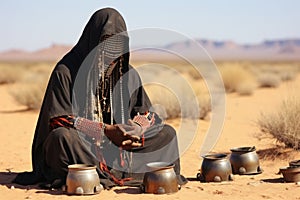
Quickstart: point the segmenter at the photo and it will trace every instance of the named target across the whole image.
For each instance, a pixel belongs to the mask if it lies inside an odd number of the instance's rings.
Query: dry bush
[[[20,68],[15,66],[8,65],[10,64],[5,64],[1,63],[0,68],[1,73],[0,74],[0,84],[7,84],[14,83],[20,80],[22,75],[24,72],[25,71]]]
[[[253,93],[253,92],[256,88],[256,82],[251,72],[238,65],[234,65],[230,66],[226,65],[219,68],[222,77],[226,92],[237,92],[242,95],[249,95]]]
[[[199,73],[194,67],[190,67],[187,71],[187,75],[191,77],[192,79],[197,80],[201,80],[204,78]]]
[[[207,87],[204,81],[194,81],[196,82],[192,83],[192,87],[194,88],[195,92],[199,105],[200,113],[199,118],[203,120],[208,118],[209,113],[210,113],[212,108],[211,105],[211,97]]]
[[[142,76],[142,81],[148,83],[149,79],[159,84],[148,84],[144,85],[145,89],[149,96],[153,105],[157,105],[160,110],[165,110],[166,115],[168,119],[181,117],[186,118],[193,118],[197,117],[203,119],[204,119],[210,110],[210,96],[201,92],[202,84],[201,80],[196,81],[187,73],[179,73],[175,71],[169,70],[160,69],[156,71],[156,67],[152,67],[147,69],[143,69],[140,73]],[[200,105],[197,104],[197,100]]]
[[[171,118],[175,118],[180,117],[181,110],[179,102],[175,94],[167,88],[162,86],[163,85],[154,85],[150,84],[152,85],[147,85],[146,84],[145,89],[150,98],[152,103],[155,107],[154,106],[154,111],[158,113],[161,117],[170,119]]]
[[[299,68],[297,63],[286,63],[282,62],[280,63],[254,63],[256,64],[251,66],[250,65],[249,70],[253,72],[257,78],[257,81],[260,87],[277,87],[280,85],[281,81],[288,81],[293,80],[295,79],[298,72],[299,72]]]
[[[11,86],[10,91],[10,95],[21,105],[26,106],[30,110],[34,110],[39,109],[43,98],[46,86],[50,73],[52,69],[51,66],[47,66],[47,63],[29,63],[25,62],[23,63],[15,63],[18,67],[14,66],[10,68],[14,70],[15,77],[19,75],[15,84]]]
[[[51,62],[4,62],[0,63],[0,84],[7,84],[21,82],[25,82],[33,80],[37,80],[36,79],[37,74],[39,79],[47,79],[49,76],[52,70],[52,66],[54,66],[55,65]]]
[[[275,88],[279,86],[281,82],[281,78],[277,75],[273,73],[269,73],[265,72],[260,74],[259,74],[257,78],[258,83],[259,87],[273,87]]]
[[[257,82],[255,81],[251,78],[252,79],[245,80],[238,85],[236,89],[236,92],[240,95],[252,95],[254,91],[257,87]]]
[[[291,147],[296,149],[300,149],[300,128],[299,124],[300,118],[300,98],[291,97],[283,102],[278,111],[274,113],[262,114],[260,118],[257,123],[262,131],[263,132],[269,133],[280,142],[284,143],[287,147]]]
[[[180,90],[180,85],[176,85],[179,87],[179,90],[173,91],[164,86],[160,85],[153,84],[145,86],[145,89],[150,98],[152,103],[155,107],[154,110],[161,116],[166,119],[170,119],[182,117],[192,117],[196,116],[202,119],[206,119],[211,110],[211,101],[209,93],[205,91],[200,89],[202,84],[199,82],[198,84],[194,83],[192,87],[196,87],[195,94],[185,93],[185,90],[183,86]],[[199,106],[199,108],[191,107],[193,106],[189,103],[193,97],[197,99]],[[181,95],[182,103],[177,95]]]
[[[28,110],[36,110],[40,108],[42,101],[44,93],[45,88],[41,84],[31,83],[24,83],[22,84],[17,84],[13,86],[10,90],[10,93],[15,100],[17,102],[21,105],[26,106]]]
[[[294,71],[283,71],[280,73],[280,77],[282,81],[289,81],[294,80],[296,76],[296,72]]]

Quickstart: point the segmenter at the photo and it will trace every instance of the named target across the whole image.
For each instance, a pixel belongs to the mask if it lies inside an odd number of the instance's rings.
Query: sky
[[[230,40],[238,43],[245,44],[259,43],[267,39],[277,39],[300,38],[300,1],[296,0],[189,0],[181,1],[153,0],[149,1],[141,0],[59,0],[44,1],[32,0],[5,0],[1,2],[0,13],[0,23],[1,27],[0,36],[0,51],[15,49],[20,49],[32,51],[47,47],[53,44],[61,44],[74,45],[80,36],[85,25],[93,13],[97,10],[104,7],[112,7],[117,9],[123,16],[126,22],[129,31],[137,30],[150,27],[171,30],[195,39]],[[173,41],[168,41],[164,38],[164,42],[168,43]]]

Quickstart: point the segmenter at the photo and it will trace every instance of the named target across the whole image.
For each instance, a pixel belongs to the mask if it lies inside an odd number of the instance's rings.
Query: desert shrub
[[[195,68],[191,67],[190,68],[189,67],[187,71],[188,77],[189,75],[192,79],[197,80],[201,80],[203,78]]]
[[[8,84],[20,82],[24,82],[31,81],[32,79],[36,80],[36,75],[38,75],[38,78],[44,79],[48,78],[53,68],[54,64],[50,62],[35,62],[37,63],[31,62],[1,62],[0,65],[0,84]]]
[[[41,84],[31,83],[24,83],[20,84],[17,84],[12,87],[11,86],[10,93],[15,101],[21,105],[26,106],[28,110],[36,110],[40,108],[45,89]]]
[[[294,80],[296,76],[296,72],[294,70],[292,71],[281,71],[279,74],[281,80],[283,81],[287,81]]]
[[[181,117],[186,118],[194,118],[199,117],[200,109],[198,105],[196,104],[198,96],[197,96],[195,88],[197,88],[199,84],[194,84],[202,81],[196,81],[186,73],[180,73],[176,71],[161,68],[156,71],[155,67],[149,67],[151,68],[142,69],[142,71],[139,71],[142,76],[143,83],[152,82],[152,83],[144,85],[145,89],[148,94],[152,104],[156,105],[160,105],[160,108],[164,108],[168,119]]]
[[[276,112],[266,114],[262,113],[257,123],[262,131],[269,133],[280,142],[284,143],[287,147],[291,147],[296,149],[300,149],[300,128],[299,124],[300,118],[300,98],[290,97],[289,99],[285,100]]]
[[[164,118],[175,118],[180,117],[181,110],[179,102],[175,94],[171,91],[165,87],[161,85],[151,84],[145,86],[145,89],[150,98],[152,103],[152,104],[156,106],[154,107],[155,111],[156,112]]]
[[[275,87],[275,88],[279,86],[281,82],[281,78],[277,75],[273,73],[269,73],[265,72],[260,74],[259,74],[257,78],[258,83],[259,87]]]
[[[1,70],[0,77],[0,84],[8,84],[18,82],[16,81],[20,80],[21,76],[23,72],[20,68],[13,67],[8,65],[1,64],[0,67],[0,72]]]
[[[173,91],[161,85],[150,84],[152,85],[145,85],[145,89],[151,101],[154,106],[154,110],[161,116],[168,119],[183,117],[192,117],[197,116],[201,119],[206,119],[211,110],[211,101],[209,93],[204,91],[200,89],[200,84],[197,84],[199,88],[195,91],[195,96],[192,96],[192,94],[184,93],[185,90],[183,88],[178,91]],[[189,103],[193,97],[196,97],[199,104],[199,108],[193,108]],[[181,97],[184,102],[179,102],[177,95],[182,95]],[[195,87],[197,87],[194,83],[193,85]],[[194,113],[198,111],[200,113]]]
[[[210,113],[212,108],[211,107],[211,97],[207,87],[204,81],[196,81],[192,83],[192,87],[194,88],[196,97],[199,104],[199,108],[200,112],[199,114],[199,118],[203,120],[208,118],[209,113]]]
[[[251,94],[255,90],[256,86],[256,82],[251,72],[250,72],[242,67],[237,65],[232,65],[234,66],[226,66],[220,67],[220,71],[223,81],[226,92],[237,92],[244,95]]]
[[[209,93],[204,94],[204,93],[201,95],[197,95],[198,103],[199,103],[200,113],[199,118],[203,120],[206,119],[207,119],[208,115],[211,111],[211,98],[209,94]]]
[[[251,79],[252,80],[245,80],[238,85],[236,89],[236,92],[241,95],[252,95],[254,91],[257,87],[257,82],[256,82]]]
[[[46,65],[42,63],[20,63],[19,65],[22,70],[22,73],[15,71],[15,73],[19,73],[21,75],[15,83],[15,84],[10,87],[10,94],[18,104],[25,106],[29,110],[34,110],[39,109],[43,98],[46,86],[50,73],[51,69]]]

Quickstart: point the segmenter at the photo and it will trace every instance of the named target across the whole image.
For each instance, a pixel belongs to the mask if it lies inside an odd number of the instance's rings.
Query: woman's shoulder
[[[62,63],[59,63],[55,66],[54,71],[61,72],[69,72],[70,71],[69,67]]]
[[[64,64],[58,63],[54,68],[52,72],[52,75],[50,76],[58,77],[59,79],[63,79],[61,78],[65,79],[65,78],[69,79],[73,76],[70,74],[72,74],[68,66]]]

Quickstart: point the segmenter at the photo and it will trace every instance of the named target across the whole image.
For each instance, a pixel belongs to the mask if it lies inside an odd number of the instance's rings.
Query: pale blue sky
[[[194,38],[221,40],[231,40],[240,43],[257,43],[267,39],[292,38],[300,38],[300,1],[296,0],[193,0],[178,1],[154,0],[149,1],[141,0],[100,0],[53,0],[49,1],[27,0],[6,0],[1,2],[0,13],[0,23],[1,27],[0,38],[0,51],[19,48],[29,50],[35,50],[46,47],[54,43],[61,44],[68,44],[72,45],[76,43],[86,23],[93,12],[100,8],[108,6],[113,7],[120,11],[125,19],[129,30],[139,29],[146,27],[154,27],[170,29],[188,36]]]

